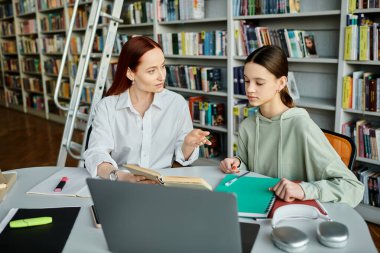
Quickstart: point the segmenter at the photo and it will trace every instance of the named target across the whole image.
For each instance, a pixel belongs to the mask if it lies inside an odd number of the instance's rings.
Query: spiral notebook
[[[275,199],[275,196],[273,192],[268,189],[274,186],[281,179],[277,178],[249,177],[250,176],[241,177],[230,186],[226,187],[224,183],[238,176],[236,175],[226,175],[219,185],[216,187],[215,191],[222,192],[234,193],[237,197],[238,209],[238,214],[240,217],[267,218],[269,211],[270,211]]]

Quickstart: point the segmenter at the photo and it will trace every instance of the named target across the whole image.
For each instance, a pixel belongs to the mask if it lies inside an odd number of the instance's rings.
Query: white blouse
[[[174,159],[184,166],[189,165],[197,159],[199,154],[199,148],[196,148],[188,160],[185,161],[181,148],[185,137],[193,128],[188,105],[185,99],[180,95],[165,89],[163,91],[154,95],[154,100],[146,112],[143,117],[136,111],[132,104],[129,94],[129,90],[119,95],[104,97],[95,108],[95,116],[92,125],[92,131],[90,136],[88,148],[84,154],[86,168],[93,177],[97,176],[97,166],[103,162],[110,162],[114,167],[119,168],[123,163],[136,164],[142,167],[154,169],[166,168],[170,167]]]

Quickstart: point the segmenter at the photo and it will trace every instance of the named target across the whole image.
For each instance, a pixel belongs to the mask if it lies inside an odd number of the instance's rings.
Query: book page
[[[86,178],[90,177],[90,175],[85,168],[63,168],[57,172],[41,182],[28,191],[27,194],[53,195],[54,196],[67,196],[78,197],[76,196],[85,197],[90,197],[86,182]],[[54,192],[54,190],[60,181],[62,177],[67,177],[68,179],[61,192]],[[85,190],[87,187],[87,191]]]
[[[190,188],[208,190],[212,191],[212,187],[202,178],[198,177],[194,177],[176,176],[165,176],[164,178],[163,176],[164,185],[167,186],[183,187]]]

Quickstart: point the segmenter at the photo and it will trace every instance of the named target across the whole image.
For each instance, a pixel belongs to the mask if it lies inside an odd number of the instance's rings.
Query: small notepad
[[[238,176],[234,175],[226,175],[219,185],[216,187],[215,191],[222,192],[227,192],[236,194],[238,206],[238,213],[240,217],[266,218],[272,206],[275,199],[275,196],[273,192],[268,189],[272,187],[279,182],[280,178],[275,178],[251,177],[247,176],[239,178],[238,180],[228,187],[223,184],[228,181]]]

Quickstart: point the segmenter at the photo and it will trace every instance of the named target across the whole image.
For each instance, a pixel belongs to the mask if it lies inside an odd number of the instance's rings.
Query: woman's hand
[[[116,170],[116,169],[112,164],[107,162],[104,162],[97,166],[97,175],[104,179],[109,179],[110,173],[115,170],[117,175],[118,181],[125,181],[133,183],[152,184],[157,184],[157,182],[152,180],[148,180],[146,177],[138,175],[134,175],[130,173],[124,172],[120,170]]]
[[[227,174],[234,173],[238,173],[241,171],[237,168],[240,166],[240,160],[234,157],[232,158],[225,158],[225,159],[221,161],[219,166],[220,170]]]
[[[189,147],[195,148],[202,145],[206,144],[207,145],[211,145],[212,143],[205,137],[207,136],[211,133],[207,131],[203,131],[200,129],[193,129],[192,131],[187,134],[184,140],[184,145],[188,146]]]
[[[196,148],[200,146],[205,144],[209,145],[213,144],[205,137],[211,133],[207,131],[203,131],[199,129],[193,129],[192,131],[187,134],[185,138],[182,146],[182,150],[184,157],[185,160],[189,159],[189,158],[194,150]]]
[[[277,197],[287,202],[291,202],[297,199],[298,200],[303,200],[305,196],[305,194],[302,188],[299,184],[300,183],[295,183],[285,178],[283,178],[272,188],[269,189],[274,192]]]
[[[118,171],[117,173],[118,177],[118,181],[124,181],[132,183],[149,184],[157,184],[157,182],[152,180],[147,179],[146,177],[138,175],[134,175],[130,173],[122,172],[124,171]]]

